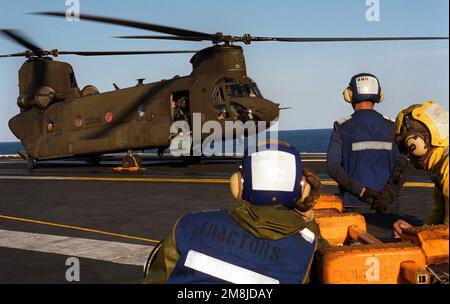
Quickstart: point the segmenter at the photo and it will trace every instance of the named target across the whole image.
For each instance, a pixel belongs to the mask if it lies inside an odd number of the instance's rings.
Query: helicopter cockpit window
[[[247,95],[245,90],[243,86],[241,84],[237,83],[233,83],[231,84],[227,84],[226,87],[228,97],[244,97]]]
[[[224,104],[217,104],[216,106],[215,104],[215,109],[217,116],[219,120],[224,120],[229,118],[230,116],[229,112],[228,111],[227,106]]]
[[[236,97],[262,97],[262,96],[256,83],[252,79],[245,77],[243,83],[233,78],[225,77],[216,81],[216,85],[224,87],[226,91],[227,96],[231,98]],[[218,94],[215,90],[213,93]],[[223,98],[223,92],[221,92],[222,96]]]
[[[250,83],[246,83],[243,85],[245,89],[247,94],[251,97],[262,97],[262,95],[256,83],[252,80],[250,80]]]
[[[243,106],[237,103],[233,102],[230,105],[230,112],[233,117],[234,118],[243,122],[256,120],[260,120],[258,116],[255,115],[252,111],[247,109]]]

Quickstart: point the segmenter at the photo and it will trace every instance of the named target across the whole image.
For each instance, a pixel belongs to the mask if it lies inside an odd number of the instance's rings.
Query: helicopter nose
[[[280,108],[278,103],[275,103],[270,100],[266,99],[262,99],[259,103],[255,110],[259,119],[257,120],[262,121],[269,123],[273,121],[277,121],[279,117]]]
[[[239,118],[245,120],[264,121],[268,123],[278,120],[280,110],[279,108],[279,104],[263,98],[243,98],[231,102],[231,106],[236,112],[240,113]]]
[[[280,105],[279,103],[275,103],[269,100],[265,100],[266,102],[265,109],[266,107],[266,111],[265,119],[264,119],[266,122],[277,121],[279,117],[280,109]]]

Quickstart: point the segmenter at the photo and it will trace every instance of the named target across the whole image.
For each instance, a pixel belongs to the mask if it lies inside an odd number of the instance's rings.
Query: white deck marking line
[[[150,253],[154,246],[148,246],[125,243],[80,238],[43,234],[4,230],[0,230],[0,247],[64,255],[74,257],[85,258],[120,264],[140,266],[144,265]]]

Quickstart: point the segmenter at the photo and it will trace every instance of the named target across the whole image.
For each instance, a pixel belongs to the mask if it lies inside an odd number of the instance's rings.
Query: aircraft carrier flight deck
[[[228,179],[240,164],[238,159],[213,159],[201,164],[185,165],[180,159],[144,157],[144,171],[134,172],[117,172],[112,169],[120,165],[120,157],[107,157],[97,166],[88,165],[85,160],[55,161],[42,162],[34,171],[27,171],[25,161],[15,158],[0,158],[0,283],[68,283],[65,277],[67,257],[77,257],[80,262],[81,283],[139,283],[143,280],[142,267],[154,245],[166,237],[178,218],[188,212],[224,208],[233,202],[229,189]],[[394,206],[384,215],[374,213],[367,208],[357,210],[365,215],[369,232],[386,241],[390,238],[392,224],[400,217],[418,225],[422,223],[433,207],[433,186],[425,172],[410,169],[398,205]],[[337,193],[337,186],[326,173],[324,154],[303,154],[304,166],[317,172],[323,181],[322,193]]]

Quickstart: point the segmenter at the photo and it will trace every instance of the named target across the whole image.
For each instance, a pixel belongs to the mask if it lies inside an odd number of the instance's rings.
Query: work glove
[[[402,186],[404,183],[403,175],[406,169],[408,164],[406,159],[406,166],[403,159],[399,159],[396,163],[393,173],[388,181],[384,187],[375,198],[374,203],[373,209],[374,209],[379,213],[385,213],[394,200],[399,197]]]
[[[303,169],[302,173],[304,178],[306,182],[310,187],[309,194],[308,191],[303,191],[307,193],[302,193],[302,197],[297,204],[295,208],[296,212],[304,213],[308,211],[313,209],[315,202],[320,196],[320,192],[321,182],[319,177],[313,172],[307,169]]]
[[[361,198],[365,202],[370,205],[370,210],[376,210],[377,213],[385,213],[390,205],[395,199],[397,197],[395,193],[386,188],[380,191],[377,191],[367,187],[364,193]]]
[[[378,193],[380,192],[367,187],[365,187],[365,191],[364,192],[360,198],[361,200],[365,202],[372,207],[374,206],[375,200],[380,194]]]
[[[385,213],[394,200],[400,196],[400,192],[403,185],[405,181],[403,176],[408,166],[408,160],[404,157],[398,157],[395,163],[393,171],[388,181],[382,190],[378,192],[373,201],[372,205],[372,209],[374,209],[379,213]]]
[[[378,191],[378,193],[375,197],[372,206],[371,204],[371,209],[375,209],[377,213],[385,213],[389,207],[396,198],[396,194],[386,189],[381,190],[383,191]]]

